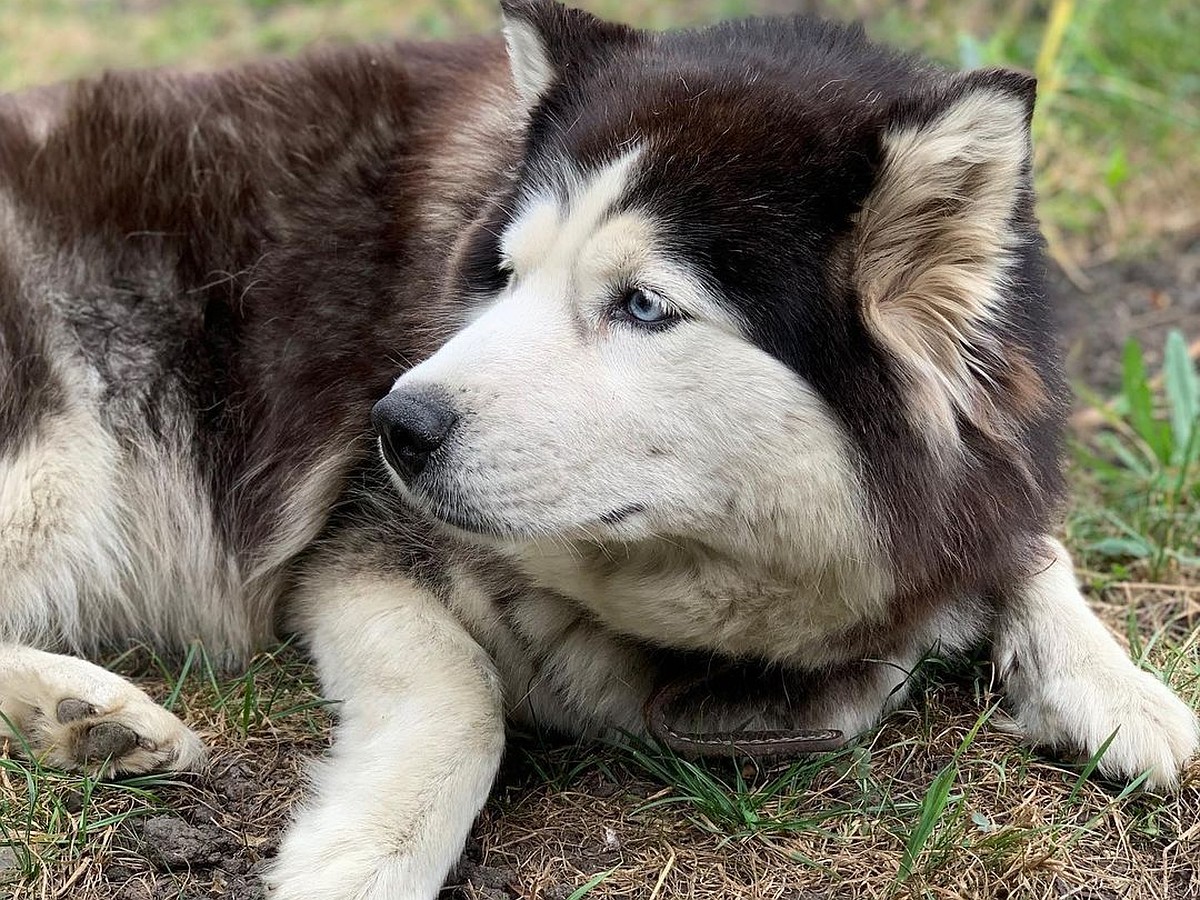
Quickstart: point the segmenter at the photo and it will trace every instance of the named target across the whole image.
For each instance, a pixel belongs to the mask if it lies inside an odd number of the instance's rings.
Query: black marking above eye
[[[457,280],[461,289],[466,293],[479,296],[499,294],[511,283],[514,272],[503,256],[501,249],[501,236],[505,223],[502,210],[498,207],[495,213],[476,226],[460,258]]]

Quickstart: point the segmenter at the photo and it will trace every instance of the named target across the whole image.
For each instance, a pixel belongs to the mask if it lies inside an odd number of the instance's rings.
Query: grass
[[[132,677],[199,731],[212,749],[211,766],[204,776],[136,777],[110,783],[49,770],[14,753],[0,753],[0,897],[12,900],[55,898],[180,897],[223,895],[253,896],[255,880],[251,870],[275,843],[301,779],[304,760],[321,752],[327,744],[330,719],[306,659],[285,645],[255,657],[246,671],[235,677],[222,675],[197,644],[172,667],[142,647],[108,660],[109,668]],[[238,860],[231,869],[194,875],[190,869],[205,865],[213,854]]]
[[[121,828],[164,807],[158,793],[164,788],[182,785],[167,778],[147,776],[109,783],[91,777],[66,775],[17,756],[0,757],[0,845],[10,848],[10,866],[5,874],[10,882],[39,885],[41,893],[61,893],[79,881],[75,873],[80,871],[87,859],[112,852],[114,840]]]
[[[1159,580],[1178,569],[1200,567],[1200,422],[1200,379],[1183,334],[1173,329],[1166,338],[1162,372],[1153,378],[1148,374],[1141,345],[1132,340],[1127,343],[1123,354],[1122,393],[1110,403],[1092,398],[1105,426],[1078,448],[1083,495],[1091,502],[1080,504],[1070,527],[1087,558],[1104,558],[1100,564],[1121,567],[1130,560],[1142,561],[1151,580]]]
[[[985,663],[945,669],[858,747],[778,766],[731,761],[698,765],[646,744],[557,746],[529,738],[513,747],[497,794],[478,823],[455,897],[492,899],[510,895],[551,900],[598,898],[1105,898],[1180,900],[1200,896],[1200,762],[1193,763],[1180,794],[1165,798],[1093,777],[1101,754],[1071,763],[1030,751],[1006,732]],[[303,656],[286,645],[261,655],[238,677],[225,676],[199,645],[166,662],[139,648],[109,660],[199,730],[213,749],[213,769],[203,778],[143,778],[111,783],[57,773],[0,751],[0,897],[10,900],[257,897],[255,871],[269,855],[302,784],[303,761],[326,747],[330,717]],[[1192,36],[1200,32],[1200,6],[1184,0],[1135,5],[1112,0],[856,2],[828,4],[836,12],[862,12],[874,34],[958,65],[1015,65],[1039,72],[1043,91],[1035,128],[1041,209],[1059,254],[1068,262],[1126,253],[1197,225],[1200,196],[1200,64]],[[1117,396],[1082,395],[1093,411],[1073,450],[1074,505],[1064,530],[1097,611],[1129,644],[1132,655],[1200,710],[1200,398],[1190,334],[1175,333],[1159,348],[1127,346]],[[212,66],[264,51],[289,52],[311,40],[415,34],[441,36],[495,27],[492,0],[174,0],[0,0],[0,89],[134,63]],[[590,9],[655,26],[786,7],[781,0],[701,0],[691,3],[597,0]]]

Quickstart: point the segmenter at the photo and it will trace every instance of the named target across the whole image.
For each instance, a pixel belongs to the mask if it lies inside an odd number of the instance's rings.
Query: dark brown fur
[[[39,252],[70,276],[73,293],[59,307],[105,384],[116,418],[124,408],[161,425],[185,416],[196,438],[195,453],[230,547],[249,567],[272,538],[288,492],[312,466],[333,454],[349,466],[365,458],[369,409],[402,366],[433,352],[452,323],[443,286],[445,251],[499,170],[504,133],[474,148],[485,163],[483,183],[454,184],[460,196],[438,198],[457,215],[432,224],[415,220],[428,191],[450,191],[436,147],[489,87],[508,79],[501,45],[497,40],[449,46],[393,45],[312,53],[302,61],[274,61],[219,75],[118,72],[67,89],[44,142],[23,123],[21,95],[0,111],[0,185]],[[12,318],[28,315],[15,275],[0,267],[1,409],[21,423],[52,411],[53,381],[34,329]]]

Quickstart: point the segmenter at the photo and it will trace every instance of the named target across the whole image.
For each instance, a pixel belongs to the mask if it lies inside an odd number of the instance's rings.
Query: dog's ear
[[[875,181],[856,222],[852,247],[852,272],[868,327],[899,361],[914,391],[913,412],[923,421],[956,435],[959,414],[997,436],[1012,432],[1011,415],[1040,406],[1044,386],[1030,365],[997,343],[999,327],[1005,316],[1006,283],[1022,231],[1014,226],[1014,216],[1030,215],[1030,124],[1037,82],[1029,75],[989,69],[961,76],[933,94],[906,100],[890,110],[881,135],[880,160]],[[1005,382],[1006,397],[997,396],[998,379]]]
[[[617,47],[634,43],[639,32],[627,26],[606,22],[585,11],[565,6],[553,0],[500,0],[504,23],[504,31],[513,79],[519,94],[527,105],[532,106],[542,99],[554,84],[580,68],[601,59]]]

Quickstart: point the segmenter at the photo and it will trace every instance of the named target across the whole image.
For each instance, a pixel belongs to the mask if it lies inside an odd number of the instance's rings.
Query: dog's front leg
[[[1148,771],[1147,785],[1166,789],[1176,785],[1181,768],[1197,750],[1199,733],[1195,713],[1155,676],[1138,668],[1087,605],[1077,586],[1070,558],[1060,542],[1046,538],[1045,566],[1003,604],[995,625],[994,648],[996,662],[1018,726],[1034,743],[1083,751],[1091,757],[1112,739],[1098,765],[1101,772],[1111,777],[1130,779]]]
[[[329,573],[300,590],[299,623],[310,644],[327,697],[340,702],[334,745],[328,759],[316,765],[312,797],[299,811],[267,876],[271,900],[431,900],[442,886],[494,781],[505,741],[501,689],[488,657],[447,609],[430,592],[405,579]]]

